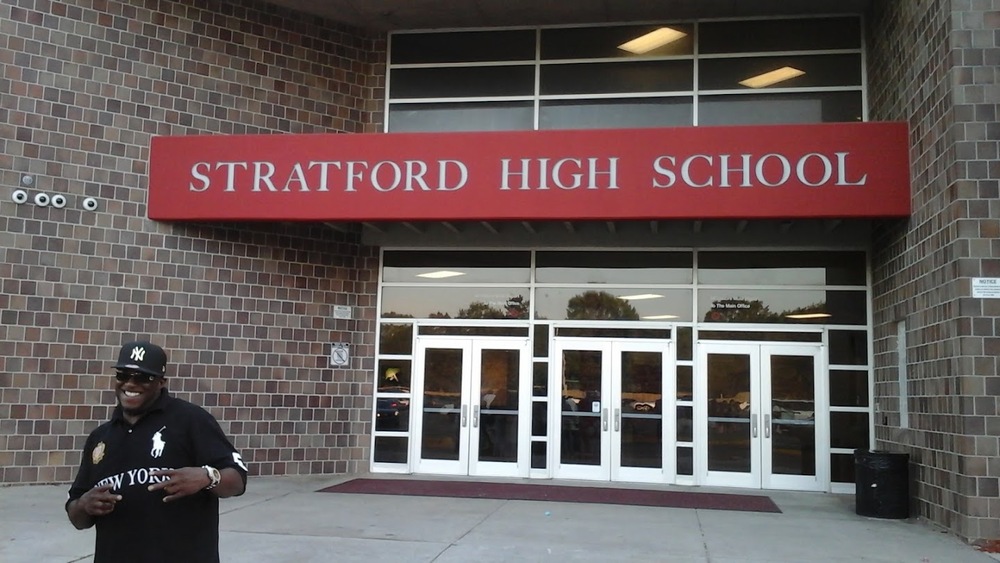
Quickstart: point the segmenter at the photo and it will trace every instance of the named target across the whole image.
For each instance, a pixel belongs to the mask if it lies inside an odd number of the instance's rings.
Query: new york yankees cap
[[[161,377],[165,376],[167,361],[167,356],[164,350],[159,346],[146,341],[133,341],[124,343],[119,353],[118,360],[112,369],[129,369],[152,375]]]

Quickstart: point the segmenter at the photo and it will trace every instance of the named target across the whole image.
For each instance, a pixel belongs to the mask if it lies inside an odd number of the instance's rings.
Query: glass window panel
[[[383,282],[436,283],[472,283],[485,282],[489,283],[528,282],[530,278],[530,253],[518,251],[385,251],[383,258]]]
[[[521,96],[534,95],[535,66],[531,65],[506,65],[499,66],[444,67],[432,68],[401,68],[392,70],[392,78],[389,88],[389,95],[391,99]]]
[[[699,100],[698,125],[755,125],[778,124],[803,124],[862,121],[863,116],[861,91],[848,92],[823,92],[744,95],[702,95]]]
[[[460,287],[384,287],[382,297],[382,316],[388,318],[488,319],[527,320],[529,303],[524,296],[528,295],[528,287],[513,288],[477,287],[458,286]]]
[[[471,326],[456,325],[450,324],[435,325],[421,324],[418,329],[418,335],[455,336],[463,336],[502,337],[508,336],[525,338],[528,336],[529,328],[525,326],[485,326],[481,325]]]
[[[801,285],[855,285],[864,286],[866,282],[866,261],[864,252],[846,251],[825,252],[821,251],[803,252],[799,251],[779,252],[770,251],[766,252],[699,252],[699,282],[703,284]]]
[[[866,330],[849,331],[831,330],[829,334],[830,352],[830,364],[849,365],[868,365],[868,335]]]
[[[376,390],[381,393],[409,393],[411,382],[411,361],[398,359],[381,359],[379,363],[376,385]]]
[[[539,401],[534,401],[532,404],[532,421],[531,419],[532,436],[537,437],[543,437],[547,436],[547,416],[548,406],[547,402]]]
[[[784,342],[812,342],[821,343],[823,336],[821,332],[789,332],[767,331],[736,331],[714,330],[711,331],[699,330],[699,340],[724,340],[747,341]]]
[[[529,130],[534,128],[533,103],[529,102],[484,102],[417,104],[390,104],[388,123],[390,132],[449,132],[472,131],[506,131]]]
[[[657,24],[647,25],[543,29],[541,33],[541,60],[564,59],[628,57],[645,56],[677,56],[690,55],[693,51],[694,30],[692,24]],[[683,34],[676,39],[655,47],[648,51],[638,54],[619,48],[620,45],[656,31],[664,27]]]
[[[545,130],[554,129],[634,128],[650,127],[693,126],[693,102],[691,96],[684,97],[656,98],[577,100],[549,100],[540,102],[539,115],[539,129]]]
[[[677,474],[689,476],[693,475],[693,447],[679,446],[677,449]]]
[[[866,292],[860,291],[786,290],[718,289],[699,290],[698,315],[706,322],[825,324],[866,324]]]
[[[549,325],[545,324],[536,324],[534,327],[534,332],[533,355],[534,358],[547,358],[549,354]]]
[[[409,408],[410,403],[409,398],[395,397],[376,397],[376,431],[398,431],[405,432],[409,430],[410,409]]]
[[[693,327],[677,327],[677,339],[676,343],[677,349],[677,360],[693,360]]]
[[[693,442],[693,407],[689,406],[679,406],[677,409],[677,441],[682,442]]]
[[[693,367],[680,365],[676,367],[676,398],[680,401],[693,401]]]
[[[547,466],[547,442],[541,441],[533,441],[531,444],[531,469],[545,469]]]
[[[853,454],[832,453],[831,456],[831,481],[837,483],[855,483],[855,460]]]
[[[543,397],[547,396],[548,390],[548,372],[549,364],[546,362],[534,362],[533,367],[533,396],[538,397]]]
[[[691,321],[691,309],[692,291],[684,289],[634,288],[603,288],[599,291],[585,288],[537,288],[536,293],[536,318],[551,320],[610,320]]]
[[[539,251],[536,255],[536,281],[540,283],[588,283],[592,284],[621,283],[690,284],[693,279],[693,255],[689,252],[619,252],[597,251]]]
[[[834,406],[865,407],[869,405],[868,371],[840,370],[830,370],[830,404]]]
[[[667,61],[657,61],[557,64],[543,65],[541,69],[540,84],[540,95],[593,94],[600,94],[634,92],[688,92],[693,90],[693,62],[689,60],[671,60]]]
[[[702,22],[699,27],[699,52],[705,54],[780,51],[842,49],[861,49],[861,28],[860,19],[854,16],[837,18],[771,20]]]
[[[533,60],[535,56],[535,43],[536,31],[529,29],[521,30],[498,30],[455,32],[425,33],[414,34],[406,33],[392,34],[391,39],[392,64],[404,64]]]
[[[379,354],[386,354],[407,355],[412,352],[413,324],[403,324],[383,323],[380,328]]]
[[[699,62],[699,90],[717,90],[748,89],[753,87],[740,84],[745,80],[786,67],[790,67],[804,73],[760,88],[810,88],[844,86],[859,86],[861,82],[861,65],[860,54],[852,55],[822,55],[712,59],[704,59]]]
[[[388,436],[377,436],[375,439],[374,454],[374,461],[384,463],[407,463],[407,458],[408,438],[404,436],[400,437]]]
[[[830,412],[830,433],[831,439],[830,444],[832,448],[865,449],[869,447],[869,416],[867,412]]]

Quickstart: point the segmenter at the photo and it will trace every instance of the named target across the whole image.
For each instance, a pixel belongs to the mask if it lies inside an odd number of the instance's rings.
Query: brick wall
[[[997,117],[1000,13],[1000,1],[946,0],[876,1],[869,23],[869,69],[871,120],[902,120],[910,123],[913,213],[909,222],[884,224],[876,231],[873,247],[876,370],[875,395],[882,412],[876,415],[876,447],[910,452],[916,513],[970,540],[1000,538],[1000,518],[998,438],[1000,430],[997,401],[1000,385],[997,356],[1000,351],[1000,300],[970,298],[971,277],[1000,277],[1000,165],[997,160],[1000,129]],[[909,428],[901,428],[895,328],[901,320],[906,327]]]
[[[365,132],[381,130],[385,39],[255,2],[70,0],[5,0],[0,5],[0,413],[0,483],[64,482],[73,478],[85,435],[108,416],[114,404],[110,366],[121,342],[142,336],[163,344],[170,354],[170,390],[213,411],[250,464],[252,474],[341,473],[367,469],[377,261],[375,250],[360,245],[358,233],[314,224],[158,224],[145,219],[149,141],[152,135]],[[327,359],[331,342],[352,343],[352,369],[331,370]],[[38,192],[66,197],[65,208],[39,207],[32,202]],[[353,306],[354,319],[334,320],[334,305]],[[29,193],[29,203],[12,204],[12,193],[19,188]],[[82,208],[87,197],[97,200],[96,212]]]

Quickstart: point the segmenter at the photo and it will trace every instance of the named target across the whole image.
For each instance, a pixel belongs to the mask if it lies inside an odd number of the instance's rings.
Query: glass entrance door
[[[554,413],[556,420],[554,427],[558,429],[557,461],[553,476],[560,478],[646,482],[672,481],[674,472],[673,456],[667,464],[665,452],[674,452],[673,432],[664,432],[666,426],[672,427],[673,402],[664,390],[673,388],[669,341],[570,339],[555,339],[555,357],[559,358],[557,395],[549,399],[562,407]]]
[[[825,387],[819,384],[821,347],[809,345],[770,345],[700,342],[698,346],[700,373],[696,383],[696,420],[702,434],[699,463],[703,484],[773,489],[824,490],[825,480],[819,460],[829,458],[816,446],[823,442],[817,438],[826,434]]]
[[[527,423],[531,405],[530,352],[528,340],[522,339],[417,338],[414,393],[415,433],[413,459],[416,473],[485,476],[527,476],[530,468],[530,439]]]

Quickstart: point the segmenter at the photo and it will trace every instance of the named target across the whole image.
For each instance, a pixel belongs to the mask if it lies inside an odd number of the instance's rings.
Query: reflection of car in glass
[[[378,398],[376,401],[376,425],[378,429],[386,429],[399,428],[404,418],[408,416],[409,408],[409,399],[403,398]]]

